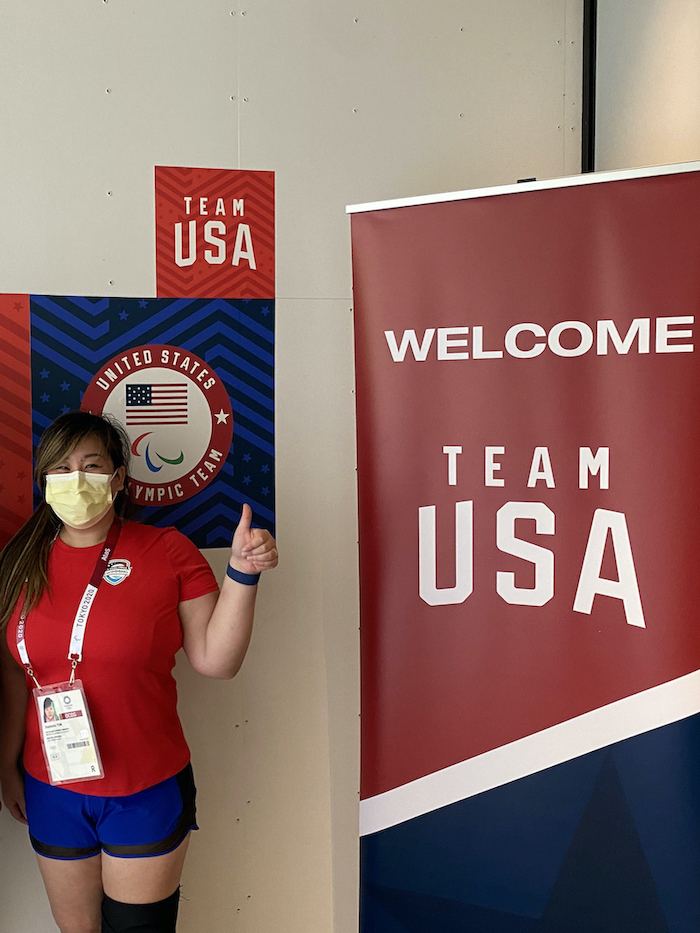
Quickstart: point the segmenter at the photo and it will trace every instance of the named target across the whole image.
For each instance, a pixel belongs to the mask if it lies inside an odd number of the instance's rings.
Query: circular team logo
[[[226,461],[233,435],[233,415],[229,398],[221,380],[205,361],[181,348],[167,345],[153,344],[130,349],[112,359],[96,373],[86,390],[81,405],[82,409],[98,414],[111,414],[125,427],[131,442],[131,498],[137,505],[169,505],[192,497],[209,485]]]

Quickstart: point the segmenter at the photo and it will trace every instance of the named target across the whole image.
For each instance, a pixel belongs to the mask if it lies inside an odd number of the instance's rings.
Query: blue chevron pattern
[[[175,525],[200,547],[228,547],[243,501],[252,504],[255,525],[274,531],[274,300],[93,298],[79,297],[31,296],[33,443],[58,414],[79,407],[84,392],[96,371],[119,352],[144,344],[159,343],[175,345],[204,359],[217,372],[228,393],[234,414],[234,443],[223,468],[202,492],[188,500],[169,506],[141,508],[139,519],[158,526]]]

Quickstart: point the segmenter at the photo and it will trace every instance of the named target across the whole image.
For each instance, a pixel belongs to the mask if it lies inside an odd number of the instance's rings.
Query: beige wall
[[[194,840],[185,873],[180,928],[183,932],[350,933],[357,927],[358,638],[350,254],[345,204],[577,173],[579,166],[580,0],[440,0],[294,0],[6,0],[0,8],[0,291],[148,296],[154,292],[152,165],[270,168],[278,174],[278,536],[283,564],[261,587],[257,628],[246,666],[233,683],[208,683],[179,666],[181,710],[193,752],[200,793],[201,831]],[[0,931],[43,933],[52,929],[23,829],[0,814]],[[213,565],[223,573],[225,553],[209,552]]]
[[[700,155],[700,5],[694,0],[599,0],[598,89],[596,170],[607,170],[699,160]]]

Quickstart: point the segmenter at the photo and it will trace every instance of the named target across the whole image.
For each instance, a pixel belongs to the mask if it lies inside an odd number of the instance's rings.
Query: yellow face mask
[[[116,473],[112,475],[79,471],[68,473],[46,474],[46,482],[45,499],[59,519],[67,526],[77,529],[87,529],[98,523],[107,513],[112,506],[113,498],[111,487],[111,480]]]

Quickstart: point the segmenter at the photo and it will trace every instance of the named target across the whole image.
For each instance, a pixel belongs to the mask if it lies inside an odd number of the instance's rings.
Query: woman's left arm
[[[233,677],[241,667],[251,636],[257,586],[239,582],[226,575],[219,594],[214,593],[181,602],[178,609],[183,631],[183,648],[194,669],[205,676],[224,679]],[[250,528],[252,513],[250,506],[245,504],[233,538],[229,566],[243,575],[256,574],[275,567],[278,560],[275,541],[267,530]]]

